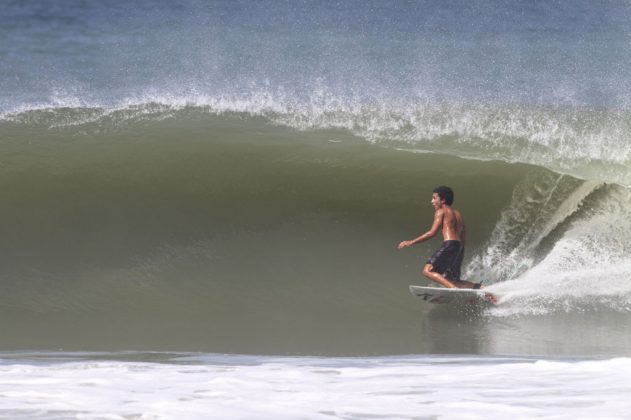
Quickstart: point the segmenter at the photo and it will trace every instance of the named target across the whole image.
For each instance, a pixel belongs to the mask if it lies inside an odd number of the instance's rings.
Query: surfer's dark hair
[[[454,195],[453,191],[450,187],[444,186],[437,186],[432,192],[437,194],[441,200],[444,200],[447,205],[452,205],[454,200]]]

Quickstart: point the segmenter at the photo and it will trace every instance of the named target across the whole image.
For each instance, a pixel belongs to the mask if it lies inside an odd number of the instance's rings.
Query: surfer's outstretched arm
[[[434,220],[431,228],[426,232],[420,236],[414,239],[401,242],[398,247],[400,249],[425,241],[435,236],[440,230],[443,222],[443,218],[444,214],[443,210],[437,210],[434,216]]]

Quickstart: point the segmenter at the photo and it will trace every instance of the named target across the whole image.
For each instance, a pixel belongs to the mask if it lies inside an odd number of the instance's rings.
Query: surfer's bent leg
[[[447,288],[458,288],[443,276],[437,272],[433,271],[434,269],[433,265],[428,263],[424,266],[423,271],[423,275],[431,280],[436,282]]]
[[[464,256],[464,245],[461,245],[457,255],[454,260],[452,266],[448,268],[444,275],[445,279],[446,278],[458,288],[480,288],[481,285],[477,285],[471,282],[467,281],[461,279],[461,267],[463,262]]]
[[[452,281],[445,276],[445,275],[453,266],[462,252],[462,246],[460,241],[449,240],[443,242],[442,246],[434,253],[426,263],[423,270],[423,275],[428,278],[444,286],[444,287],[453,288],[457,287]]]

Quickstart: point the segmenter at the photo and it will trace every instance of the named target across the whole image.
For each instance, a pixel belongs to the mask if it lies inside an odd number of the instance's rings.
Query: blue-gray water
[[[517,2],[507,1],[414,1],[391,2],[369,1],[176,1],[140,0],[131,7],[125,2],[44,1],[4,2],[0,22],[1,90],[3,94],[2,111],[26,110],[38,107],[111,107],[155,101],[168,104],[248,100],[253,108],[276,105],[282,109],[322,107],[338,113],[342,107],[376,107],[433,105],[440,101],[478,105],[534,104],[544,106],[567,106],[628,107],[631,91],[627,69],[631,63],[628,2],[552,1]]]
[[[0,349],[187,351],[262,354],[341,355],[410,354],[628,355],[631,314],[630,193],[631,5],[622,1],[484,2],[428,1],[413,2],[143,1],[132,2],[35,1],[3,2],[0,12],[0,280]],[[436,184],[452,185],[470,235],[465,262],[467,277],[489,283],[503,298],[495,308],[428,307],[407,292],[409,283],[422,283],[419,267],[439,242],[399,252],[395,245],[424,231],[431,221],[430,194]]]

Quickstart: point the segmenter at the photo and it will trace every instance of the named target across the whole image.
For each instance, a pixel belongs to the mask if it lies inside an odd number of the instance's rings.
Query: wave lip
[[[386,101],[366,102],[324,93],[313,93],[307,101],[287,98],[283,93],[264,91],[256,94],[219,96],[194,95],[190,97],[148,96],[126,100],[114,105],[95,104],[76,107],[76,102],[52,105],[43,104],[2,113],[0,121],[41,125],[52,127],[77,126],[88,124],[122,124],[140,120],[145,121],[181,118],[192,115],[242,115],[250,117],[261,117],[272,123],[301,130],[344,129],[373,143],[412,150],[421,150],[475,159],[527,163],[588,180],[631,185],[631,145],[627,140],[631,133],[630,113],[624,111],[578,108],[543,108],[503,105],[473,105],[419,102],[393,103]]]

